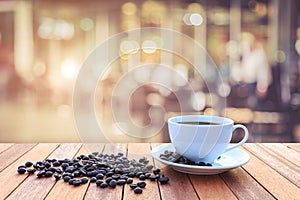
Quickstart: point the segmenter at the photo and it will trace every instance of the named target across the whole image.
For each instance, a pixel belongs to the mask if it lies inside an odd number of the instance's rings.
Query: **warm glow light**
[[[148,104],[152,106],[159,105],[163,105],[165,101],[165,100],[162,96],[157,93],[150,93],[149,95],[148,93],[146,100]]]
[[[184,23],[187,25],[192,25],[191,20],[190,22],[190,18],[191,14],[190,13],[186,13],[183,18]]]
[[[161,37],[159,36],[155,36],[151,39],[156,43],[157,48],[162,48],[163,46],[163,41]]]
[[[275,56],[275,60],[279,63],[283,63],[286,59],[286,55],[284,51],[280,50],[278,50],[277,52],[276,50]]]
[[[192,102],[191,102],[194,109],[197,111],[203,110],[205,108],[206,102],[205,94],[202,92],[198,92],[194,94],[191,99]]]
[[[203,22],[203,18],[200,14],[196,13],[192,13],[194,14],[191,14],[190,19],[191,24],[195,26],[200,26]]]
[[[55,24],[54,31],[54,35],[55,35],[57,39],[63,39],[67,40],[72,38],[74,34],[74,25],[63,20],[57,20]]]
[[[128,3],[123,4],[122,9],[122,13],[126,15],[133,15],[135,14],[137,9],[135,4],[131,2],[126,2]]]
[[[139,45],[138,42],[134,41],[130,41],[126,40],[122,42],[121,42],[120,46],[120,50],[121,54],[132,54],[137,53],[139,49]]]
[[[69,118],[71,116],[72,110],[71,112],[71,107],[69,105],[63,104],[59,106],[57,110],[57,113],[59,117],[64,118]]]
[[[218,88],[218,94],[222,97],[226,97],[230,94],[231,90],[231,88],[229,84],[227,83],[223,83],[219,85]]]
[[[178,64],[174,66],[175,72],[173,76],[172,75],[174,85],[179,86],[185,86],[183,85],[187,84],[188,80],[188,70],[186,66],[182,64]]]
[[[61,65],[61,74],[64,78],[68,79],[72,79],[75,78],[75,77],[77,73],[77,67],[76,63],[72,60],[65,60]]]
[[[40,61],[41,62],[37,62],[33,67],[33,74],[38,77],[44,75],[46,71],[46,68],[45,63]]]
[[[240,55],[239,47],[239,43],[238,42],[234,40],[231,40],[227,42],[226,45],[226,50],[227,54],[231,57],[236,58]]]
[[[38,34],[40,38],[47,39],[62,39],[66,40],[71,39],[74,35],[74,25],[63,20],[55,20],[51,18],[44,18],[39,26],[38,30]]]
[[[89,31],[93,29],[94,27],[94,21],[92,19],[88,18],[84,18],[80,20],[80,28],[85,31]]]
[[[295,44],[295,48],[298,54],[300,55],[300,40],[298,39]]]
[[[157,46],[155,42],[151,40],[147,40],[143,42],[142,47],[142,48],[144,52],[149,54],[153,53],[157,50]]]

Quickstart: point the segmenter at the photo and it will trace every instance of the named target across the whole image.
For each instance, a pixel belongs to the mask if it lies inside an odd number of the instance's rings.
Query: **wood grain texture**
[[[7,199],[44,199],[47,195],[56,182],[54,178],[36,178],[36,176],[28,176],[22,184],[12,193],[11,193]],[[62,144],[47,158],[53,159],[53,158],[57,159],[72,158],[77,152],[81,146],[81,144]]]
[[[123,187],[124,186],[118,186],[115,188],[109,188],[111,187],[104,188],[96,187],[98,186],[94,183],[91,183],[89,186],[85,196],[84,199],[90,200],[97,199],[107,200],[116,199],[122,199]],[[120,152],[124,153],[125,156],[126,154],[127,148],[127,144],[106,144],[102,153],[113,154]]]
[[[39,144],[22,156],[17,160],[13,163],[4,169],[0,174],[0,199],[4,199],[6,197],[16,188],[27,178],[27,175],[19,175],[17,172],[17,168],[18,166],[23,164],[28,161],[32,161],[32,162],[45,159],[48,156],[57,148],[59,144],[53,143],[49,144],[43,143],[44,144]]]
[[[285,145],[292,149],[293,149],[298,152],[300,153],[300,147],[299,143],[285,143],[287,144],[283,144]]]
[[[261,144],[255,143],[248,143],[244,145],[243,145],[246,149],[252,153],[261,160],[283,176],[295,184],[299,187],[300,187],[300,168],[298,167],[290,161],[280,156],[265,146]]]
[[[1,153],[6,150],[14,144],[15,143],[1,143],[0,146],[0,153]]]
[[[300,154],[296,151],[282,144],[278,143],[268,143],[264,144],[261,144],[266,147],[270,150],[274,152],[284,159],[285,159],[298,166],[299,168],[300,166]]]
[[[298,187],[282,176],[277,172],[255,156],[251,154],[253,153],[248,152],[250,156],[250,162],[249,162],[245,165],[243,167],[252,177],[262,185],[271,193],[278,199],[288,199],[292,200],[295,199],[295,200],[300,197],[300,191]]]
[[[0,161],[1,159],[0,166],[0,172],[6,167],[12,163],[16,160],[21,156],[23,155],[28,151],[33,148],[36,144],[15,144],[13,145],[5,151],[3,151],[0,155]]]
[[[228,186],[237,197],[239,199],[247,200],[260,199],[268,200],[269,199],[276,199],[257,182],[246,172],[242,169],[240,168],[236,168],[224,173],[220,175],[224,180]]]
[[[223,199],[230,200],[237,199],[236,197],[230,189],[219,175],[189,175],[191,181],[200,199]]]
[[[51,143],[47,144],[43,143],[39,144],[0,144],[0,158],[9,160],[0,163],[4,167],[0,173],[0,199],[45,199],[49,200],[60,199],[127,199],[180,199],[265,199],[299,199],[300,193],[299,180],[300,182],[299,159],[300,152],[299,150],[300,144],[282,143],[248,143],[242,146],[244,151],[248,152],[251,158],[247,164],[218,175],[192,175],[178,172],[167,166],[152,159],[150,153],[151,149],[162,144],[158,143],[152,144],[147,143],[113,144],[92,144],[96,146],[89,148],[79,143],[73,144],[59,144]],[[74,156],[91,153],[91,149],[101,151],[108,154],[114,154],[118,152],[122,152],[130,159],[139,160],[143,155],[149,159],[149,163],[157,167],[161,168],[161,173],[170,178],[169,183],[164,185],[146,180],[147,185],[142,194],[135,194],[127,185],[123,186],[118,186],[114,189],[108,187],[104,189],[97,187],[95,183],[90,183],[75,187],[68,184],[61,180],[56,182],[54,178],[36,178],[36,175],[31,175],[25,174],[21,175],[17,173],[17,167],[24,164],[27,161],[42,161],[48,158],[62,159],[67,158],[72,159]],[[134,182],[140,181],[136,177]],[[13,157],[11,160],[9,156]]]

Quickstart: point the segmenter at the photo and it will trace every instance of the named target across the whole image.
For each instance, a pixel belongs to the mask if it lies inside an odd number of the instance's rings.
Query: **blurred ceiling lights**
[[[38,36],[43,39],[48,39],[67,40],[71,39],[74,35],[74,25],[64,20],[59,19],[47,18],[43,18],[38,28]]]

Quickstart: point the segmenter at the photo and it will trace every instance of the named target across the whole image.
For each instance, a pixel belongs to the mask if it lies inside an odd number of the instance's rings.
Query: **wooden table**
[[[136,194],[130,189],[128,185],[122,186],[118,186],[114,189],[108,188],[103,189],[98,187],[94,183],[86,184],[77,187],[69,185],[62,180],[55,182],[54,178],[43,178],[39,179],[34,175],[19,175],[16,168],[27,161],[32,161],[34,162],[48,158],[55,158],[59,159],[72,158],[77,155],[84,154],[89,154],[86,146],[78,143],[72,144],[41,143],[37,144],[20,144],[2,143],[0,146],[0,199],[108,199],[137,199],[135,198],[147,199],[231,199],[300,199],[300,144],[264,143],[248,143],[243,146],[243,149],[248,152],[251,158],[250,162],[243,166],[218,175],[201,176],[199,175],[190,175],[178,172],[168,167],[165,167],[151,158],[150,153],[151,149],[159,144],[140,143],[120,144],[95,144],[100,152],[113,153],[122,151],[131,159],[136,159],[145,156],[149,158],[152,164],[162,169],[162,173],[170,178],[170,182],[165,185],[147,180],[147,185],[142,194]]]

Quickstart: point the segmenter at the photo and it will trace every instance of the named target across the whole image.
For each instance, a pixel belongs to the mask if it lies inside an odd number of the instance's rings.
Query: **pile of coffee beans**
[[[60,160],[54,159],[47,159],[44,161],[38,161],[34,163],[30,161],[27,162],[23,165],[18,166],[17,172],[20,174],[26,174],[31,175],[36,174],[37,178],[48,177],[53,177],[57,181],[62,180],[70,185],[77,186],[88,183],[94,183],[101,188],[109,187],[114,188],[120,185],[128,184],[133,191],[138,194],[142,193],[147,184],[146,184],[145,180],[149,179],[151,181],[158,181],[162,184],[168,184],[169,178],[161,174],[158,168],[154,169],[153,165],[148,165],[149,161],[145,156],[136,161],[135,159],[130,160],[121,153],[113,154],[106,154],[95,152],[88,155],[80,155],[73,159],[68,159],[68,158]],[[134,184],[134,180],[138,180],[138,182]]]
[[[197,163],[188,159],[185,157],[173,151],[165,150],[163,154],[160,154],[160,158],[167,161],[182,164],[189,165],[206,166],[212,166],[212,164],[210,163],[201,162]]]

